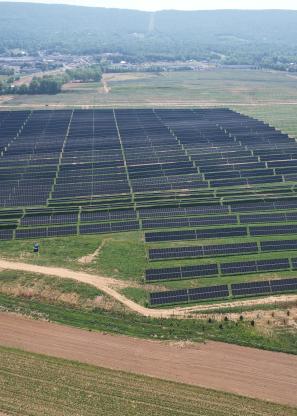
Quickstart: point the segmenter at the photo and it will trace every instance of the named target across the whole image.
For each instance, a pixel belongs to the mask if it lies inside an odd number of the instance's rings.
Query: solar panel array
[[[228,275],[297,269],[297,240],[295,236],[297,232],[297,142],[287,135],[260,121],[223,108],[210,109],[148,109],[24,111],[0,111],[0,240],[53,237],[144,230],[149,260],[160,261],[181,261],[180,266],[168,273],[179,279]],[[237,256],[246,255],[246,261],[203,264],[206,258]],[[286,254],[286,259],[270,260],[269,254],[278,251],[292,251],[292,255]],[[187,259],[202,259],[198,265],[186,264]],[[192,241],[179,247],[178,241]]]
[[[234,237],[238,237],[247,236],[247,227],[229,227],[227,228],[217,228],[193,229],[181,231],[157,232],[145,233],[145,238],[146,242],[160,242],[167,241],[190,240],[195,240],[211,238]]]
[[[153,306],[160,305],[183,303],[197,302],[213,300],[223,300],[232,297],[239,297],[269,295],[280,293],[287,293],[297,290],[297,278],[290,279],[274,280],[248,282],[248,283],[231,284],[229,289],[228,285],[224,285],[185,289],[173,291],[154,292],[150,294],[150,304]]]
[[[167,248],[149,249],[149,260],[159,260],[184,258],[198,258],[209,257],[224,256],[240,254],[253,254],[258,253],[258,247],[257,243],[253,242],[249,242],[245,243],[239,243],[229,244],[213,245],[197,246],[179,247]],[[297,239],[296,241],[296,249],[297,247]]]
[[[207,300],[221,299],[229,297],[229,290],[227,285],[219,285],[221,286],[216,286],[197,288],[172,291],[156,292],[150,294],[150,301],[151,305],[157,305],[196,301]]]
[[[165,281],[186,279],[203,278],[223,276],[227,276],[257,273],[263,273],[273,271],[282,271],[291,270],[290,260],[287,258],[280,258],[278,259],[271,259],[255,260],[235,262],[199,264],[195,265],[152,269],[147,269],[145,278],[147,282],[158,281]],[[296,263],[296,269],[297,267],[297,261]]]

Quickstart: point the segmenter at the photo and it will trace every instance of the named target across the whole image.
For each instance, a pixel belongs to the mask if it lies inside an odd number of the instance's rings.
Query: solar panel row
[[[156,232],[151,232],[145,233],[145,238],[146,242],[178,241],[179,240],[194,240],[212,238],[237,237],[247,236],[249,231],[251,236],[260,236],[284,234],[297,234],[297,224],[284,224],[282,225],[257,226],[239,227],[218,228],[200,229],[192,229],[180,231]]]
[[[264,281],[257,281],[245,283],[231,284],[230,292],[227,285],[223,285],[197,288],[191,289],[185,289],[174,291],[155,292],[150,294],[150,303],[152,306],[156,305],[160,305],[180,303],[187,303],[197,301],[211,300],[228,298],[229,296],[238,297],[269,295],[279,293],[285,293],[295,291],[297,290],[297,278],[291,278],[293,279],[288,279]]]
[[[247,236],[247,227],[229,227],[227,228],[214,228],[190,230],[179,231],[165,232],[155,232],[145,233],[145,238],[146,242],[159,242],[166,241],[189,240],[194,240],[212,238],[234,237],[241,236]]]
[[[178,247],[171,248],[153,249],[149,249],[149,260],[159,260],[181,258],[199,258],[211,256],[224,256],[240,254],[254,254],[258,253],[258,247],[257,243],[253,242],[249,243],[240,243],[217,245],[200,246]],[[297,239],[296,241],[296,249],[297,247]]]
[[[168,268],[154,269],[147,269],[145,275],[146,281],[162,281],[177,280],[195,278],[201,278],[223,276],[228,276],[244,274],[261,273],[272,271],[281,271],[290,270],[291,268],[290,262],[288,258],[278,259],[256,260],[241,262],[233,262],[217,264],[213,263],[204,265],[184,266]],[[297,268],[297,261],[293,263]]]
[[[220,286],[205,287],[201,288],[187,289],[174,291],[162,292],[150,293],[150,301],[151,305],[157,305],[187,302],[202,300],[206,300],[227,298],[229,295],[229,290],[227,285],[218,285]]]
[[[21,229],[17,229],[15,237],[17,239],[27,239],[40,237],[41,238],[58,236],[62,236],[82,234],[108,233],[119,232],[135,231],[139,229],[139,225],[138,221],[120,221],[112,223],[105,222],[107,223],[93,224],[81,225],[78,227],[75,225],[59,227],[46,227],[32,228],[30,227]],[[6,235],[5,233],[12,238],[12,231],[4,231],[6,232],[0,230],[0,240],[2,234],[4,240]]]

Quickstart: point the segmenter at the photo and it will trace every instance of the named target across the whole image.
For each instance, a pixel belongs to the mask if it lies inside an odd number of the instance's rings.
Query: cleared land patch
[[[0,314],[0,343],[5,346],[22,348],[29,351],[66,358],[119,370],[149,375],[155,377],[232,392],[294,406],[297,404],[295,395],[297,379],[295,370],[297,357],[293,356],[244,348],[225,344],[215,343],[184,345],[167,344],[124,337],[119,337],[92,333],[45,322],[31,320],[12,315]]]
[[[98,93],[99,83],[77,87],[76,84],[68,85],[64,92],[55,96],[15,96],[11,102],[0,104],[5,108],[42,108],[46,105],[50,108],[69,108],[94,105],[98,108],[110,107],[119,108],[169,107],[226,106],[247,104],[251,106],[273,104],[278,107],[284,104],[296,105],[296,79],[283,72],[279,72],[248,70],[211,70],[213,71],[190,72],[172,72],[153,75],[152,73],[106,74],[105,76],[111,89],[109,93]]]
[[[73,416],[79,410],[80,416],[99,415],[113,415],[119,412],[123,415],[150,415],[154,413],[163,416],[192,415],[211,416],[219,413],[223,416],[238,416],[243,414],[247,416],[258,415],[292,416],[296,414],[294,409],[237,396],[196,387],[179,384],[91,366],[0,347],[0,362],[1,398],[0,407],[4,413],[25,416],[36,416],[42,414],[50,416],[65,415]]]

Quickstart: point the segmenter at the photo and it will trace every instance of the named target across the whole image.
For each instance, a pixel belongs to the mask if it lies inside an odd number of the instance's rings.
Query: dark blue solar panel
[[[261,250],[264,251],[273,251],[292,250],[297,250],[297,240],[277,240],[275,241],[266,241],[260,242]]]
[[[268,281],[260,281],[256,282],[252,282],[236,284],[231,284],[231,291],[233,296],[255,296],[263,294],[270,294],[271,292],[270,282]]]
[[[249,273],[253,273],[257,272],[257,266],[256,261],[247,261],[245,262],[241,262],[223,263],[220,265],[221,269],[221,273],[224,275],[241,274]]]
[[[285,270],[289,270],[290,268],[289,260],[287,259],[272,259],[270,260],[258,260],[257,263],[258,270],[259,272],[264,271],[262,272],[268,271]]]
[[[205,264],[207,265],[203,265],[187,266],[181,267],[181,274],[183,279],[187,279],[197,277],[207,277],[216,276],[218,273],[218,269],[216,264]]]
[[[270,283],[271,285],[271,289],[273,293],[279,293],[283,292],[296,291],[297,289],[297,278],[291,278],[293,279],[274,280],[273,279]]]
[[[271,235],[280,234],[293,234],[297,233],[297,225],[281,225],[277,226],[263,226],[255,227],[251,226],[250,229],[250,234],[253,236]]]
[[[208,300],[212,299],[225,298],[229,296],[229,291],[227,285],[221,285],[217,286],[205,287],[199,288],[178,290],[174,291],[160,292],[150,293],[150,301],[151,305],[159,305],[175,303],[181,303],[194,301],[199,300]]]

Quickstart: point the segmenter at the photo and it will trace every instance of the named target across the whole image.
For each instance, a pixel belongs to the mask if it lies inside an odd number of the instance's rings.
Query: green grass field
[[[282,72],[247,70],[216,70],[201,72],[179,72],[155,74],[107,74],[106,78],[109,89],[109,93],[104,92],[102,85],[97,83],[68,85],[63,93],[53,96],[15,96],[12,100],[7,102],[7,106],[16,108],[21,107],[50,106],[66,106],[71,107],[75,106],[124,107],[165,107],[188,106],[216,106],[247,105],[276,105],[288,103],[296,103],[297,84],[295,76]]]
[[[13,258],[36,264],[61,266],[77,270],[84,270],[103,274],[107,276],[116,277],[122,279],[127,279],[141,281],[146,265],[145,248],[141,233],[137,232],[123,233],[103,235],[91,235],[87,236],[40,239],[40,256],[34,255],[32,250],[34,241],[30,240],[26,240],[0,241],[0,251],[2,256],[8,258]],[[82,264],[78,262],[80,258],[94,253],[101,245],[106,240],[105,244],[97,257],[95,257],[93,262],[89,264]]]
[[[209,416],[252,416],[259,415],[290,416],[296,415],[295,409],[266,402],[181,384],[163,381],[147,377],[85,365],[78,363],[0,347],[0,383],[1,387],[0,404],[0,409],[9,415],[32,416],[56,416],[60,415],[69,416],[79,415],[83,416],[100,415],[105,416],[119,414],[125,416],[156,414],[162,416],[194,415]]]

